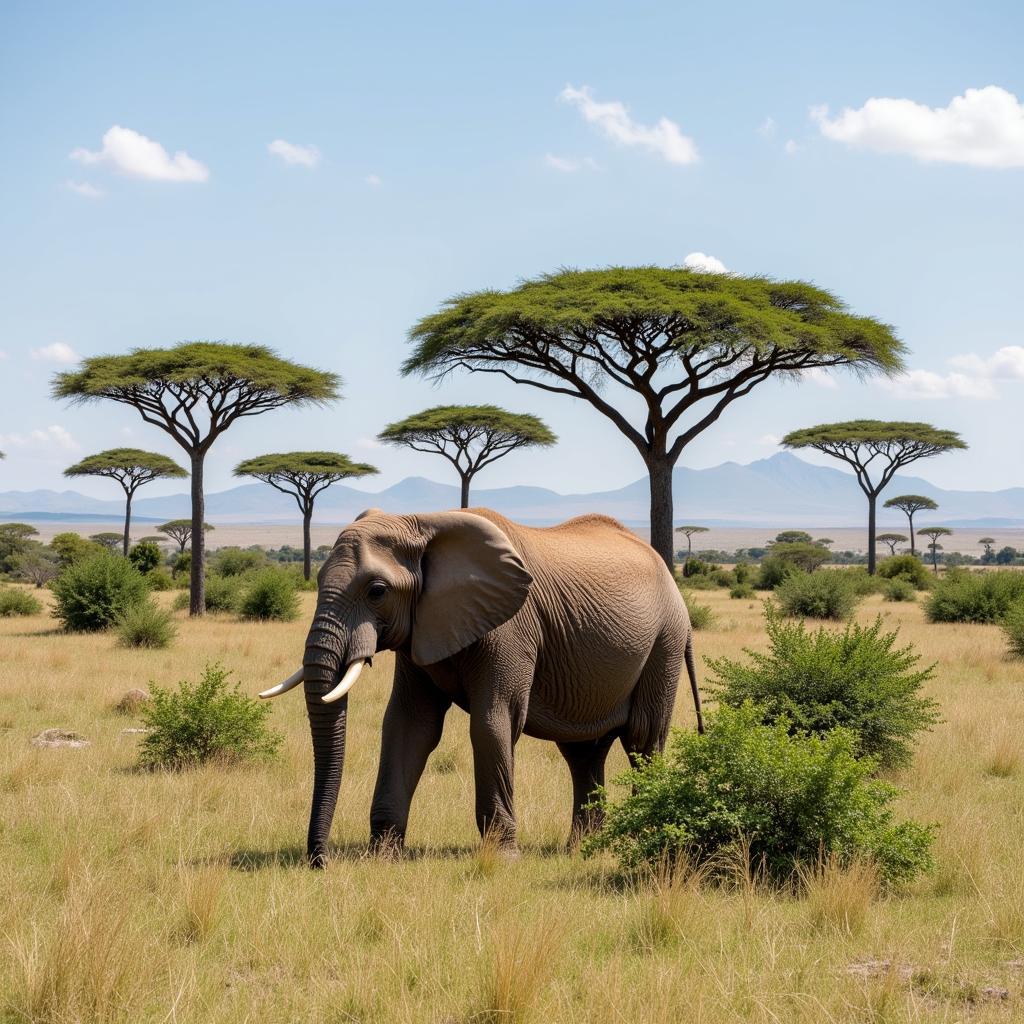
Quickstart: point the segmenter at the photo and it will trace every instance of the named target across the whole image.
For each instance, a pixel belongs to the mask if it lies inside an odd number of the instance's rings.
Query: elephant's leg
[[[647,757],[664,749],[670,727],[678,683],[684,665],[685,637],[674,630],[660,634],[654,644],[635,687],[626,726],[621,734],[622,744],[632,764],[636,762],[637,754]]]
[[[380,763],[371,809],[371,844],[378,849],[400,848],[404,843],[411,801],[429,755],[439,743],[446,713],[451,703],[450,699],[435,687],[427,675],[402,656],[398,654],[392,693],[383,719]]]
[[[585,835],[600,827],[604,815],[599,807],[589,807],[596,789],[604,785],[605,777],[605,763],[608,752],[615,737],[613,732],[594,741],[584,742],[558,743],[558,748],[569,766],[573,788],[573,804],[571,828],[568,841],[570,847],[576,846]]]

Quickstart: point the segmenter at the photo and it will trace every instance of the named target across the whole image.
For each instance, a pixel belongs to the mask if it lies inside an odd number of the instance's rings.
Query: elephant
[[[476,822],[481,833],[514,856],[516,846],[513,781],[514,747],[522,734],[555,742],[567,763],[572,781],[571,844],[601,823],[591,795],[604,783],[605,758],[617,738],[632,760],[664,749],[683,664],[688,674],[700,732],[703,725],[689,614],[669,569],[648,544],[611,518],[592,513],[546,528],[525,527],[485,508],[412,515],[368,510],[342,530],[319,574],[317,603],[299,671],[259,696],[272,698],[302,684],[312,736],[314,779],[306,852],[311,868],[324,868],[344,762],[348,692],[377,651],[395,651],[393,687],[383,720],[379,768],[371,808],[371,847],[395,851],[403,848],[412,797],[429,756],[440,741],[445,715],[453,703],[469,713],[474,769]]]

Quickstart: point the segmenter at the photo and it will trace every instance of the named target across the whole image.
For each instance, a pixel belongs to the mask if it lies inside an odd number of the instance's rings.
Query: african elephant
[[[513,765],[515,744],[522,733],[555,742],[570,768],[573,790],[571,841],[598,823],[588,799],[603,780],[606,755],[617,737],[631,757],[664,748],[682,665],[686,663],[700,730],[702,722],[688,612],[670,573],[653,549],[617,522],[601,515],[586,515],[549,528],[525,528],[486,508],[416,515],[393,515],[370,509],[342,531],[319,575],[317,608],[307,637],[302,668],[261,697],[275,696],[303,683],[314,752],[314,786],[306,849],[311,867],[323,867],[343,769],[348,691],[378,650],[396,651],[393,687],[383,722],[380,761],[371,812],[371,838],[376,847],[400,847],[404,841],[411,800],[428,757],[440,740],[445,715],[453,703],[470,713],[478,828],[514,850]]]

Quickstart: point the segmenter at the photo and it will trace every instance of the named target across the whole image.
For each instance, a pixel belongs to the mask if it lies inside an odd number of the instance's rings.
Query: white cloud
[[[695,163],[699,158],[693,138],[683,135],[677,123],[665,117],[661,117],[654,126],[643,125],[632,120],[625,105],[618,101],[599,102],[595,100],[589,87],[585,85],[578,89],[568,84],[560,94],[560,99],[577,107],[586,121],[596,126],[609,139],[626,146],[638,146],[656,153],[670,163],[683,165]]]
[[[115,125],[104,134],[102,150],[96,151],[78,148],[70,153],[70,158],[85,165],[108,165],[117,171],[128,176],[158,181],[177,182],[205,182],[210,174],[207,167],[183,151],[178,151],[171,157],[161,144],[133,130]]]
[[[835,377],[822,367],[813,367],[803,372],[803,376],[822,388],[833,390],[837,390],[839,386],[838,382]]]
[[[955,369],[976,377],[1001,380],[1024,381],[1024,346],[1006,346],[999,349],[990,357],[984,358],[972,353],[954,357],[949,360],[949,364]]]
[[[584,169],[593,170],[597,169],[596,161],[589,157],[585,157],[581,159],[557,156],[549,153],[544,158],[547,166],[562,173],[573,173]]]
[[[105,194],[102,190],[87,182],[82,182],[71,180],[65,181],[65,188],[83,197],[91,199],[97,199],[102,198]]]
[[[364,179],[365,183],[373,187],[379,187],[382,183],[381,177],[376,174],[367,174]]]
[[[883,388],[899,398],[929,400],[954,398],[977,399],[992,399],[997,397],[996,389],[989,380],[955,372],[945,375],[923,369],[912,369],[891,379],[883,378],[878,382]]]
[[[946,107],[931,108],[909,99],[871,98],[859,109],[846,108],[834,119],[829,119],[827,106],[815,107],[809,112],[826,138],[881,152],[906,154],[923,161],[951,162],[979,167],[1006,168],[1024,166],[1024,106],[1015,95],[997,86],[991,85],[984,88],[965,90],[963,95],[954,97]]]
[[[382,449],[385,447],[382,442],[372,437],[362,437],[353,442],[354,448],[367,449]]]
[[[35,429],[26,434],[14,433],[0,436],[0,444],[12,448],[37,449],[49,449],[56,448],[61,450],[70,451],[78,450],[81,446],[70,434],[66,429],[58,425],[51,425],[42,429]]]
[[[314,144],[302,145],[290,143],[281,139],[277,139],[268,144],[268,151],[272,154],[278,156],[287,164],[313,168],[320,162],[321,155],[319,150]]]
[[[799,151],[799,145],[792,139],[788,139],[784,145],[784,152],[788,155],[793,155]]]
[[[706,273],[724,274],[728,273],[727,267],[716,257],[698,251],[689,253],[683,260],[683,267],[690,270]]]
[[[768,433],[761,436],[756,440],[759,445],[772,446],[777,446],[781,444],[782,440],[781,436],[770,433]]]
[[[30,355],[33,360],[37,360],[58,363],[71,363],[79,361],[81,357],[70,345],[59,341],[31,351]]]
[[[777,126],[775,120],[769,115],[756,130],[758,134],[765,138],[772,138],[776,134]]]

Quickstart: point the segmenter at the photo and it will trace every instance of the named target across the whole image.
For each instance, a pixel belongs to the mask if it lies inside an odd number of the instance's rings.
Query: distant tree
[[[910,537],[911,554],[917,554],[914,539],[915,535],[913,521],[914,514],[919,511],[933,511],[938,509],[938,504],[931,498],[925,496],[909,494],[897,496],[887,500],[884,504],[884,508],[895,508],[907,514]]]
[[[180,519],[170,521],[155,528],[160,532],[165,534],[179,545],[179,553],[184,553],[186,547],[191,539],[193,524],[192,519]],[[207,523],[203,523],[204,532],[212,531],[214,527]]]
[[[109,532],[102,532],[88,536],[90,540],[110,551],[115,551],[122,546],[123,535],[119,533]]]
[[[685,534],[687,541],[687,560],[692,556],[692,536],[709,531],[709,528],[695,525],[684,525],[675,528],[675,532]]]
[[[474,406],[441,406],[427,409],[387,426],[378,435],[378,440],[389,445],[442,456],[455,467],[461,482],[461,507],[468,508],[471,480],[481,469],[516,450],[531,447],[546,447],[556,444],[557,438],[539,418],[528,414],[512,413],[492,405]]]
[[[824,537],[814,538],[814,543],[825,547],[829,547],[836,542],[832,538]]]
[[[60,565],[62,569],[83,559],[96,554],[105,550],[101,545],[87,539],[72,531],[57,533],[50,541],[50,547],[57,556]]]
[[[853,316],[835,295],[805,283],[647,266],[583,271],[568,269],[523,282],[508,292],[491,290],[457,296],[413,327],[409,335],[416,348],[403,365],[402,374],[420,373],[438,380],[458,369],[502,375],[515,382],[585,401],[613,423],[641,455],[649,475],[651,544],[671,569],[673,561],[673,469],[685,448],[717,421],[728,406],[771,378],[791,378],[809,370],[849,366],[860,372],[895,372],[902,368],[904,348],[889,327],[872,318]],[[639,421],[630,421],[633,408],[639,411]]]
[[[303,519],[303,569],[305,580],[311,576],[311,549],[310,526],[316,497],[334,483],[346,479],[377,473],[376,466],[351,461],[347,455],[331,452],[293,452],[281,454],[267,454],[243,461],[234,468],[234,476],[253,476],[295,499]]]
[[[89,456],[64,470],[65,477],[97,476],[115,479],[122,487],[126,496],[122,551],[126,557],[129,551],[130,535],[131,509],[133,497],[139,487],[156,479],[186,477],[187,473],[167,456],[132,448],[119,448],[105,451]],[[103,541],[104,546],[112,548],[108,541]]]
[[[802,543],[807,544],[812,543],[812,537],[809,533],[799,530],[788,530],[778,533],[770,544],[774,544],[781,543],[785,544],[796,543]]]
[[[928,424],[916,422],[887,422],[872,420],[858,420],[846,422],[821,425],[791,432],[782,440],[785,446],[791,448],[810,448],[844,461],[854,469],[858,483],[868,500],[868,572],[874,575],[876,564],[876,499],[899,469],[917,460],[967,446],[954,431],[936,429]]]
[[[31,538],[38,535],[37,529],[29,524],[14,522],[0,524],[0,573],[11,571],[11,560],[26,552],[31,545]]]
[[[334,374],[312,369],[281,358],[263,346],[188,341],[167,349],[136,349],[126,355],[93,357],[84,361],[80,369],[55,375],[53,390],[55,397],[81,402],[106,399],[133,407],[145,421],[161,428],[180,445],[190,458],[192,507],[190,615],[202,615],[205,610],[205,570],[203,470],[206,455],[216,439],[241,417],[258,415],[286,405],[320,405],[339,397],[340,379]]]
[[[167,543],[169,537],[158,535],[148,535],[141,537],[139,543],[151,543],[159,545]]]
[[[36,542],[29,542],[29,547],[21,553],[14,556],[11,560],[11,571],[20,578],[25,579],[33,583],[37,588],[41,588],[56,577],[60,569],[59,561],[55,553],[45,546]]]
[[[977,542],[982,545],[984,549],[984,553],[982,557],[982,561],[988,563],[993,561],[994,557],[993,552],[993,548],[996,542],[994,538],[990,537],[983,537]]]
[[[134,566],[143,574],[149,573],[160,565],[161,559],[161,553],[159,548],[155,543],[141,540],[130,549],[128,557]]]
[[[897,533],[882,533],[877,535],[876,541],[888,545],[891,557],[896,555],[896,545],[908,542],[908,536]]]
[[[952,535],[953,531],[947,528],[939,526],[930,526],[918,530],[918,535],[929,537],[931,542],[928,547],[932,555],[933,569],[937,574],[937,555],[938,551],[942,550],[942,546],[938,541],[938,537]]]
[[[1006,565],[1011,565],[1015,563],[1020,554],[1016,549],[1010,546],[1005,546],[995,554],[994,558],[995,564]]]

